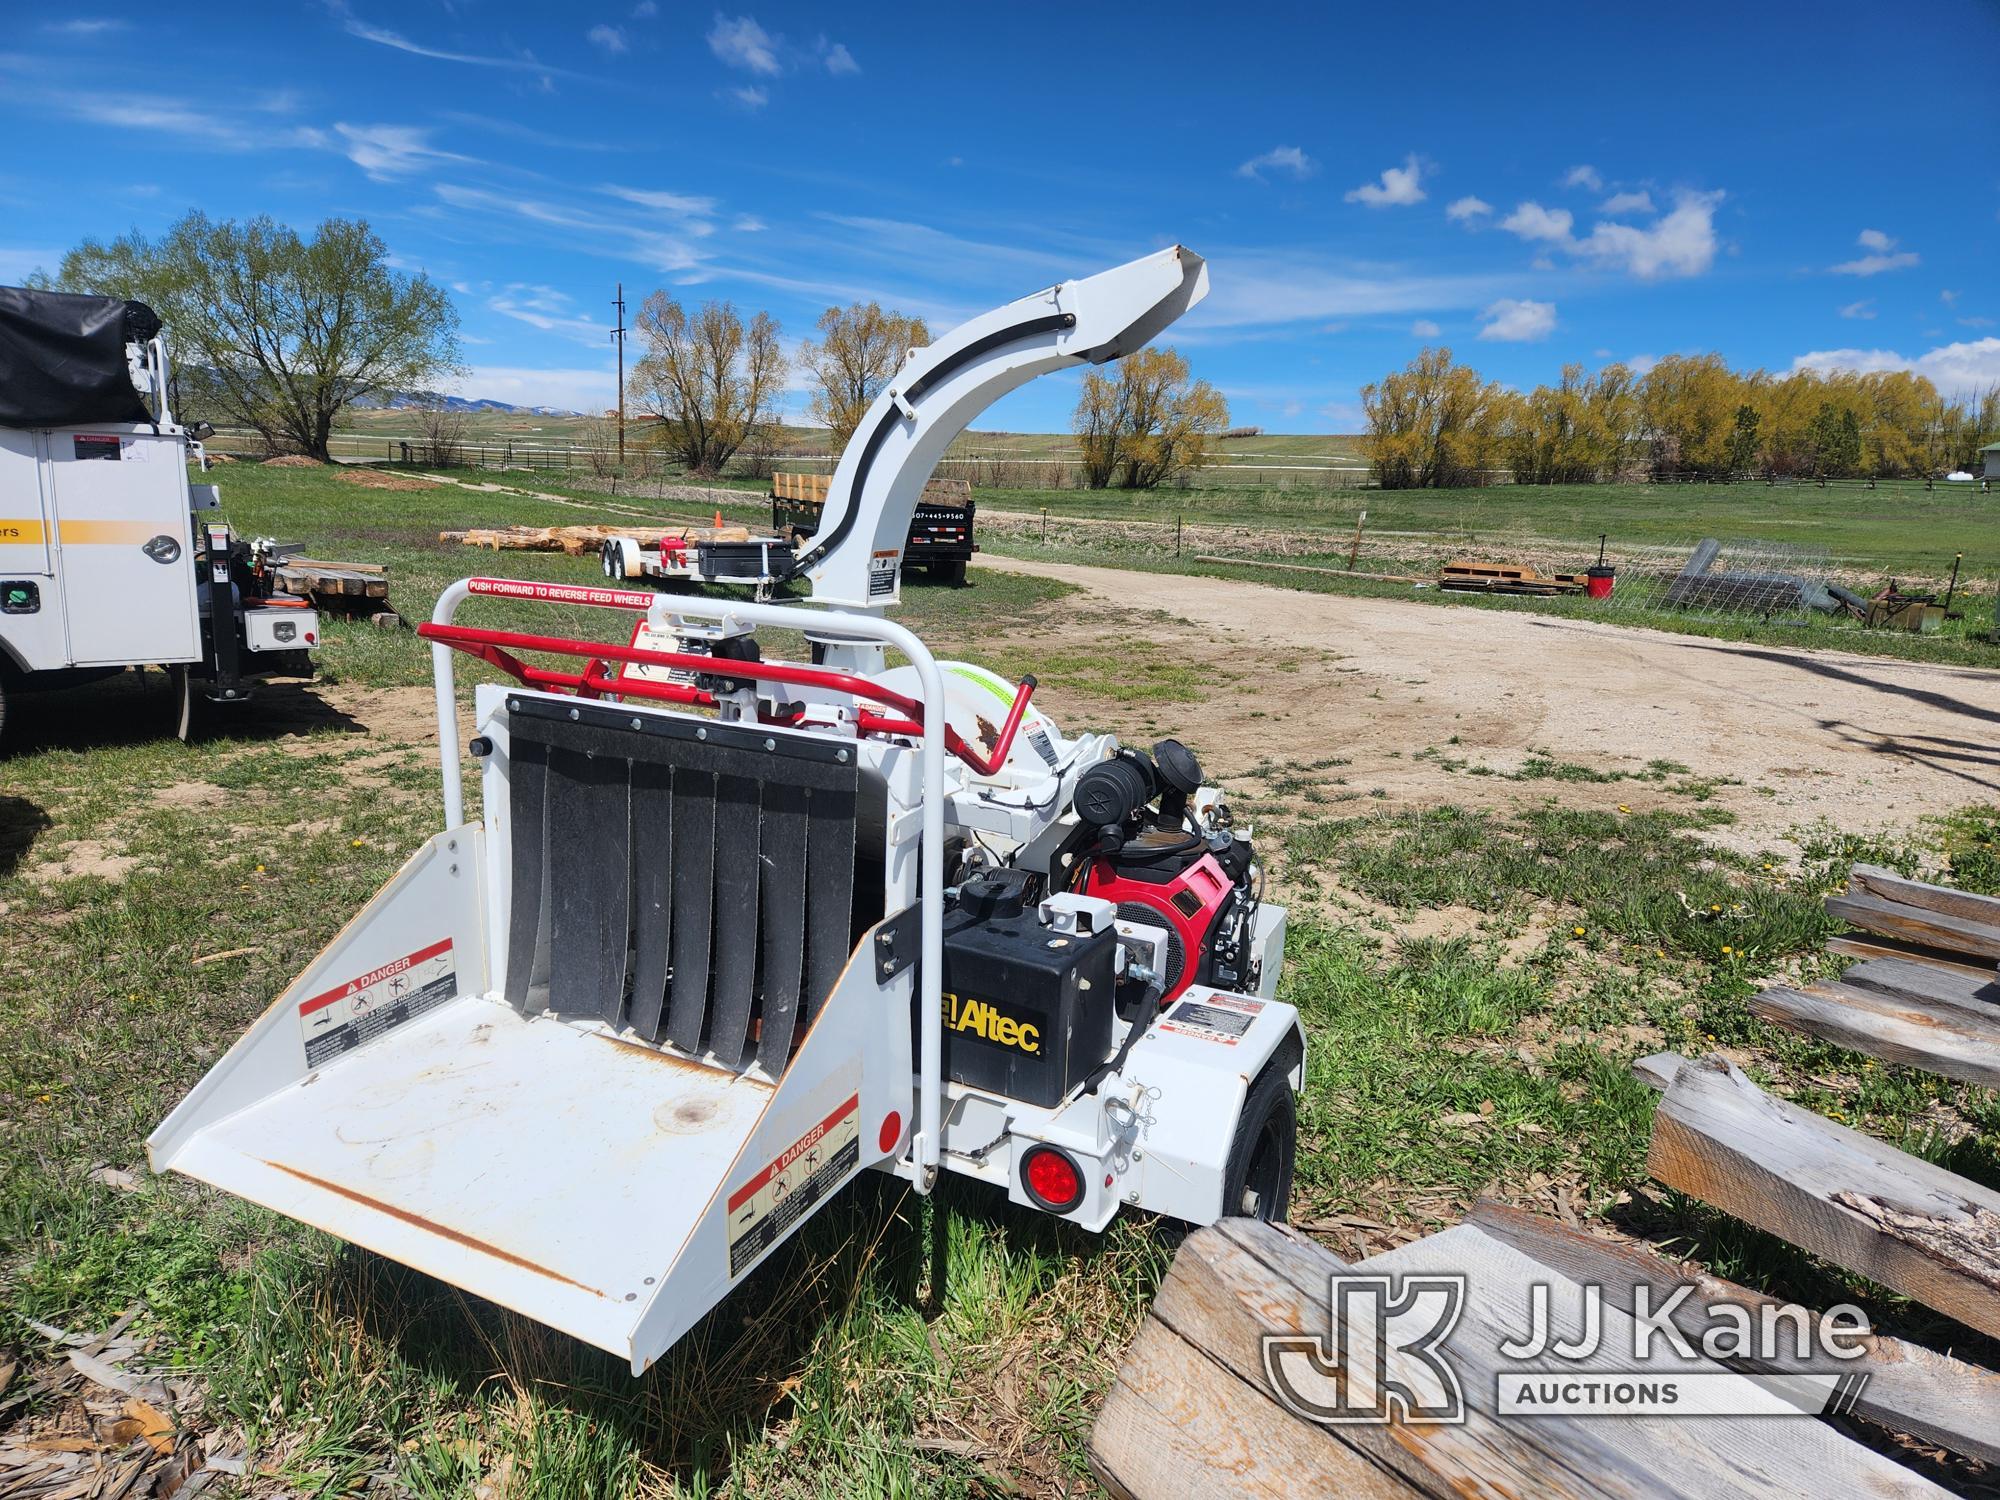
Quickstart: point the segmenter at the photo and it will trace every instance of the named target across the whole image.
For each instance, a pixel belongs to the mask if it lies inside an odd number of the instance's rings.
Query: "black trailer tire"
[[[967,580],[967,562],[963,559],[928,564],[928,570],[932,577],[951,586],[964,587]]]
[[[1247,1217],[1269,1222],[1283,1222],[1288,1216],[1296,1156],[1297,1110],[1290,1075],[1300,1056],[1297,1039],[1288,1039],[1262,1068],[1247,1093],[1225,1168],[1222,1212],[1224,1217]]]

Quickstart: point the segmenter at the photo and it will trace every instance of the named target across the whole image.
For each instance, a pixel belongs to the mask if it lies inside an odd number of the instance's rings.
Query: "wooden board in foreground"
[[[1890,995],[1842,982],[1828,982],[1801,989],[1773,985],[1750,1000],[1752,1013],[1776,1024],[1888,1061],[1919,1067],[1943,1076],[2000,1089],[2000,1006],[1984,1017],[1940,1001]]]
[[[1761,1091],[1725,1058],[1683,1061],[1655,1114],[1648,1164],[1653,1177],[1987,1334],[2000,1337],[2000,1194]]]
[[[1227,1219],[1186,1239],[1102,1409],[1088,1447],[1093,1472],[1113,1494],[1139,1500],[1220,1495],[1640,1497],[1916,1495],[1941,1493],[1919,1476],[1808,1418],[1498,1416],[1497,1383],[1502,1370],[1591,1375],[1635,1372],[1629,1316],[1606,1306],[1604,1351],[1568,1361],[1549,1354],[1509,1360],[1498,1348],[1525,1329],[1533,1285],[1549,1287],[1559,1334],[1576,1333],[1584,1294],[1568,1277],[1478,1228],[1463,1225],[1351,1266],[1289,1227]],[[1401,1272],[1466,1276],[1463,1314],[1441,1348],[1466,1398],[1463,1423],[1321,1423],[1305,1420],[1277,1399],[1263,1343],[1267,1334],[1313,1335],[1329,1350],[1329,1276]],[[1725,1380],[1745,1379],[1701,1356],[1685,1357],[1657,1342],[1645,1369]],[[1415,1360],[1393,1345],[1381,1352],[1390,1376],[1412,1381]],[[1350,1350],[1368,1350],[1373,1335],[1353,1327],[1342,1331]]]
[[[1773,1359],[1722,1357],[1728,1367],[1755,1373],[1788,1373],[1807,1370],[1860,1372],[1869,1376],[1854,1411],[1890,1429],[1986,1462],[2000,1462],[2000,1374],[1898,1339],[1870,1334],[1861,1340],[1865,1352],[1855,1361],[1797,1356],[1789,1337]],[[1752,1310],[1783,1310],[1788,1317],[1805,1311],[1691,1266],[1676,1263],[1637,1245],[1608,1239],[1484,1199],[1472,1209],[1466,1222],[1575,1282],[1602,1286],[1609,1303],[1630,1314],[1638,1285],[1649,1287],[1654,1312],[1672,1305],[1671,1321],[1694,1341],[1713,1327],[1707,1309],[1720,1304]]]
[[[1918,908],[2000,928],[2000,899],[1910,879],[1880,866],[1857,864],[1850,870],[1849,894],[1865,894],[1881,900]]]
[[[1864,933],[1835,934],[1827,939],[1826,946],[1830,953],[1862,959],[1895,958],[1952,970],[1990,980],[1995,974],[1995,962],[1926,945]]]
[[[1935,910],[1905,905],[1863,893],[1827,897],[1825,905],[1830,914],[1860,929],[1883,936],[1993,961],[2000,960],[2000,927]]]

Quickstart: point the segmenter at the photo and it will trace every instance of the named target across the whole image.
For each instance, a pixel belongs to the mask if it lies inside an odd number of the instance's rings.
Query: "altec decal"
[[[727,1202],[730,1275],[738,1275],[804,1217],[818,1201],[859,1168],[859,1093],[851,1095],[729,1196]]]
[[[447,937],[300,1002],[298,1013],[309,1068],[360,1045],[455,997],[456,983],[453,942]]]
[[[975,1035],[994,1044],[1014,1048],[1030,1055],[1040,1051],[1040,1029],[1037,1025],[1005,1015],[993,1002],[946,992],[943,997],[946,1025],[953,1031]]]

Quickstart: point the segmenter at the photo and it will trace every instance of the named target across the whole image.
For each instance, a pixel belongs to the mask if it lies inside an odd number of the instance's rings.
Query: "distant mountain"
[[[407,410],[428,408],[441,405],[446,410],[472,412],[492,412],[550,417],[576,417],[582,413],[551,406],[524,406],[488,398],[469,398],[461,396],[422,392],[397,392],[385,397],[373,397],[357,400],[353,405],[363,409]]]

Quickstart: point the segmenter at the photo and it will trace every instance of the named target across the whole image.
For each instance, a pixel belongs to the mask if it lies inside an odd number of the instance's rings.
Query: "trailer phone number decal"
[[[413,1019],[456,996],[456,981],[453,942],[447,937],[299,1003],[298,1011],[308,1067],[314,1067]]]
[[[730,1275],[737,1275],[811,1211],[817,1202],[840,1185],[859,1165],[859,1093],[850,1096],[770,1163],[730,1195],[727,1205]]]

